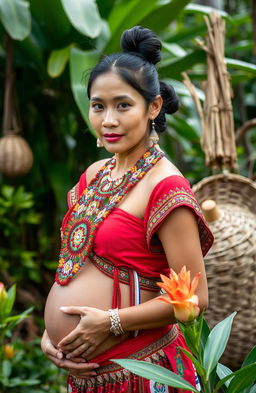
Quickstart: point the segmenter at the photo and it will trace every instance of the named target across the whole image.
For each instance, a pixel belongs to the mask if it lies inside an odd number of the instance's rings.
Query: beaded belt
[[[119,282],[130,285],[131,281],[131,273],[134,271],[124,267],[117,267],[111,262],[105,258],[101,257],[94,253],[90,253],[90,259],[98,269],[108,276],[114,278],[116,268],[118,271],[118,278]],[[161,278],[154,279],[150,278],[137,274],[139,283],[140,289],[153,291],[158,293],[160,290],[156,283]]]
[[[140,275],[134,270],[129,269],[124,267],[118,267],[108,260],[95,254],[96,253],[91,253],[89,258],[92,263],[102,272],[113,279],[113,287],[112,308],[121,308],[121,292],[119,284],[120,282],[126,284],[130,286],[130,306],[132,306],[140,304],[140,289],[148,290],[154,292],[160,292],[159,288],[156,283],[157,279],[156,280]],[[135,331],[134,336],[138,336],[138,331]]]

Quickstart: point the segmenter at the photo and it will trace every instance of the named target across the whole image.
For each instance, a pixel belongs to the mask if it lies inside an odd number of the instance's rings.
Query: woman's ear
[[[156,118],[160,112],[161,108],[162,108],[163,100],[161,96],[162,95],[157,95],[155,99],[150,103],[149,108],[149,114],[150,118]]]

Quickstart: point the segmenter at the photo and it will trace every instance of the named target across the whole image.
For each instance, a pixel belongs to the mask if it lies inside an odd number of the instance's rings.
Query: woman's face
[[[119,76],[112,72],[108,72],[97,77],[92,84],[90,94],[91,95],[90,102],[89,119],[97,134],[107,151],[114,153],[123,153],[128,152],[133,149],[140,146],[144,148],[148,147],[149,125],[149,119],[152,119],[152,104],[147,108],[145,100],[139,93],[139,92],[122,80]]]

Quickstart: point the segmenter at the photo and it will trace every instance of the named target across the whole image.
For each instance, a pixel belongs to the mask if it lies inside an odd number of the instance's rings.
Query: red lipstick
[[[105,133],[103,136],[106,141],[112,143],[119,141],[121,139],[122,135],[114,133]]]

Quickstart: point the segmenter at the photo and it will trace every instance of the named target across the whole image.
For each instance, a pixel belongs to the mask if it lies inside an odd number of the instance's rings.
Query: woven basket
[[[206,271],[208,280],[209,294],[209,308],[206,313],[206,318],[211,328],[234,311],[237,311],[228,345],[222,358],[221,362],[233,368],[238,368],[248,353],[256,343],[256,183],[239,175],[231,174],[227,175],[215,175],[204,179],[193,187],[197,199],[200,204],[207,199],[213,199],[217,204],[220,214],[218,220],[208,223],[213,232],[215,239],[214,245],[205,258]]]

